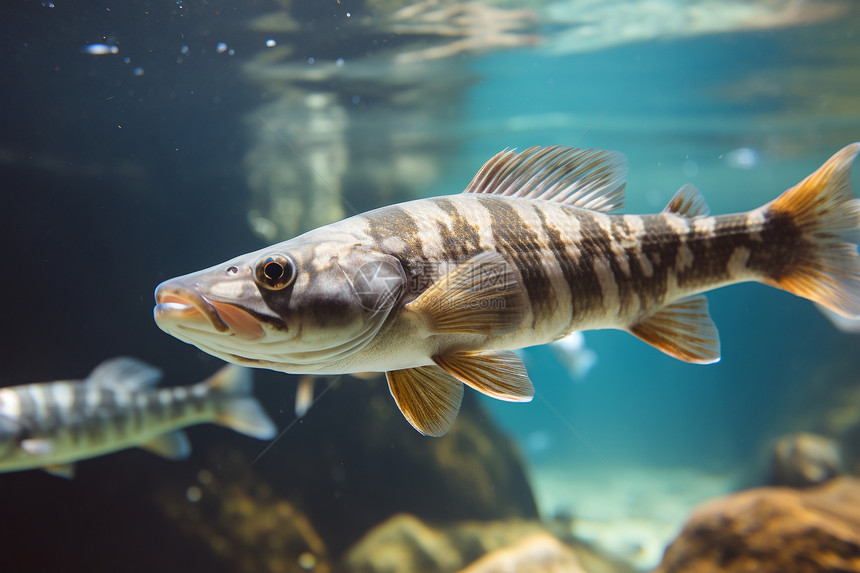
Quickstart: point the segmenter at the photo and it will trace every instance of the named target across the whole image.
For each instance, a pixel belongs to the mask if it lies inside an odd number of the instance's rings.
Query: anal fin
[[[516,402],[528,402],[534,397],[534,389],[521,359],[512,351],[497,351],[495,352],[458,352],[448,355],[432,356],[434,362],[459,380],[486,395],[500,400]]]
[[[402,413],[410,424],[422,434],[432,436],[442,436],[450,429],[459,411],[463,395],[463,386],[461,382],[437,366],[420,367],[386,372],[390,391]]]
[[[717,362],[720,358],[720,347],[718,331],[709,314],[707,300],[704,296],[699,295],[672,303],[645,317],[627,330],[642,340],[669,355],[687,362],[705,364]]]
[[[191,449],[189,441],[186,434],[182,431],[177,431],[158,436],[140,445],[141,448],[151,452],[162,457],[173,460],[178,460],[187,458],[190,454]]]
[[[49,474],[66,479],[70,479],[74,478],[75,472],[75,463],[67,463],[65,464],[57,464],[43,467],[42,469]]]

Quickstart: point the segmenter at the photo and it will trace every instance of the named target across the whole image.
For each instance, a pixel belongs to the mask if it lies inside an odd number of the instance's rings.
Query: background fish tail
[[[276,433],[276,427],[257,400],[251,394],[253,386],[250,369],[232,365],[223,368],[201,384],[206,384],[215,399],[216,411],[214,422],[250,436],[262,439],[272,438]]]
[[[860,317],[860,258],[857,251],[860,240],[860,201],[855,197],[850,181],[850,168],[860,149],[860,143],[854,143],[842,149],[812,174],[772,202],[762,208],[771,227],[793,228],[799,239],[791,250],[782,254],[787,264],[774,267],[779,269],[765,278],[763,282],[816,302],[841,315],[848,317]]]

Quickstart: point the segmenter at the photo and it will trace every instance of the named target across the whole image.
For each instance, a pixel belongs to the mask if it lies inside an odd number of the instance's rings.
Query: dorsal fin
[[[97,366],[84,381],[87,384],[96,385],[107,388],[121,388],[132,391],[155,386],[161,378],[160,370],[141,361],[130,357],[117,357],[106,360]]]
[[[670,213],[689,218],[709,216],[710,210],[699,190],[693,184],[684,184],[676,193],[664,209],[662,213]]]
[[[623,193],[627,171],[626,158],[620,152],[552,146],[548,147],[531,147],[518,153],[513,150],[504,150],[486,162],[463,193],[479,193],[551,201],[597,211],[611,211],[622,207],[624,199]]]

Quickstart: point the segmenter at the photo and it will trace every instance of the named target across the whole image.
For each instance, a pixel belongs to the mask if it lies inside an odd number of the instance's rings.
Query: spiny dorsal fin
[[[534,395],[534,389],[521,359],[512,351],[499,351],[495,352],[459,352],[442,356],[432,356],[435,363],[461,381],[488,396],[505,401],[520,402],[531,401]]]
[[[422,434],[437,437],[445,434],[453,424],[461,405],[463,394],[463,383],[437,366],[420,367],[386,372],[390,392],[407,421]]]
[[[720,358],[720,346],[718,332],[709,314],[707,299],[700,295],[675,302],[644,318],[629,328],[630,332],[642,340],[669,355],[687,362],[705,364],[717,362]]]
[[[551,201],[597,211],[612,211],[622,206],[627,168],[626,158],[620,152],[552,146],[548,147],[531,147],[519,153],[512,150],[504,150],[486,162],[463,193],[480,193]]]
[[[504,257],[496,252],[489,251],[478,254],[439,279],[405,308],[420,314],[430,334],[451,333],[500,334],[512,331],[519,326],[524,313],[523,304],[524,292]]]
[[[128,357],[118,357],[106,360],[97,366],[84,381],[87,384],[96,385],[107,388],[121,388],[127,390],[137,390],[155,386],[161,378],[160,370],[139,360]]]
[[[674,214],[689,218],[702,217],[710,215],[710,210],[699,190],[693,184],[684,184],[676,193],[662,212]]]
[[[168,459],[175,460],[185,459],[190,455],[191,449],[190,443],[186,434],[182,431],[177,431],[158,436],[140,445],[141,448],[160,456]]]

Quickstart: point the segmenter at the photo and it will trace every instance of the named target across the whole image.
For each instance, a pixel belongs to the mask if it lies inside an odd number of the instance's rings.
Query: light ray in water
[[[607,461],[597,449],[586,439],[584,435],[575,428],[551,403],[538,392],[536,391],[535,396],[540,399],[569,430],[600,460],[605,463]]]
[[[274,438],[271,441],[254,459],[251,463],[251,466],[255,464],[298,422],[303,419],[304,416],[298,416],[289,424]],[[319,395],[314,399],[313,399],[308,407],[308,410],[324,396],[342,376],[335,376]]]

